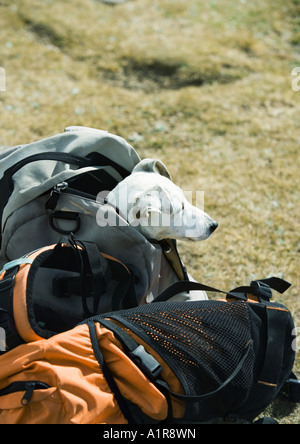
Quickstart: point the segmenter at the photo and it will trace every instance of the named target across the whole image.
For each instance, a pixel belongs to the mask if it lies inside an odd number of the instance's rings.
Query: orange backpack
[[[47,340],[43,340],[21,345],[0,357],[0,424],[126,424],[134,421],[134,411],[130,415],[129,404],[134,406],[153,421],[162,421],[167,415],[168,405],[165,397],[126,354],[120,343],[109,330],[98,323],[78,326],[70,331],[56,335]],[[165,363],[163,373],[174,391],[181,393],[180,383]],[[174,407],[175,416],[182,417],[184,408],[176,401]],[[154,367],[161,369],[158,361],[164,362],[155,354],[157,361],[153,359]],[[95,336],[91,339],[91,330]]]
[[[0,274],[0,327],[4,329],[6,334],[6,345],[8,350],[24,342],[30,342],[48,338],[56,334],[73,328],[80,322],[90,316],[115,310],[137,306],[136,294],[134,285],[136,277],[129,267],[113,257],[100,252],[97,246],[91,242],[84,242],[65,237],[59,243],[39,249],[21,258],[6,264]]]
[[[294,326],[291,314],[284,305],[269,301],[272,294],[268,283],[283,293],[289,284],[276,278],[252,282],[250,287],[240,287],[227,294],[228,299],[187,302],[164,302],[168,297],[185,287],[191,290],[202,285],[194,283],[177,283],[162,294],[159,301],[133,308],[94,316],[70,330],[45,339],[21,345],[0,356],[0,423],[87,424],[100,424],[213,423],[227,422],[252,423],[282,390],[295,394],[294,400],[300,401],[298,380],[290,378],[295,357],[295,351],[292,346],[294,339]],[[206,291],[213,289],[203,286]]]

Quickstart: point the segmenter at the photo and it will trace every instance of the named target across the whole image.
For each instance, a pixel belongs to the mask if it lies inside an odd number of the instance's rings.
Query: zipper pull
[[[21,401],[21,404],[24,406],[26,406],[29,402],[31,398],[34,391],[36,385],[35,382],[27,382],[25,386],[25,393]]]
[[[54,210],[61,195],[62,191],[63,191],[68,187],[68,183],[66,182],[62,182],[55,185],[50,194],[50,198],[49,199],[46,203],[45,208],[46,206],[46,209]]]

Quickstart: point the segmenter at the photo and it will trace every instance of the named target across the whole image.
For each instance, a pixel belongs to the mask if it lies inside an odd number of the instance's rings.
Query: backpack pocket
[[[115,210],[112,206],[69,193],[63,193],[54,211],[60,211],[78,213],[80,221],[80,226],[75,238],[95,243],[101,252],[116,258],[124,264],[128,264],[138,277],[135,284],[138,302],[142,303],[149,292],[153,293],[153,297],[157,296],[159,287],[166,287],[158,281],[167,280],[173,273],[170,267],[166,269],[162,279],[160,279],[162,259],[162,251],[159,245],[151,243],[134,228],[129,225],[125,220],[119,221],[119,217]],[[51,226],[50,221],[51,210],[46,210],[46,204],[49,199],[49,194],[40,196],[17,210],[6,219],[2,241],[1,257],[5,262],[13,260],[47,245],[57,244],[60,240],[63,233],[54,230]],[[77,221],[60,219],[55,219],[54,224],[62,230],[72,231],[77,225]],[[118,221],[115,225],[99,226],[97,222],[99,218],[103,220]]]
[[[64,418],[64,405],[57,387],[51,387],[46,383],[39,381],[16,381],[10,384],[6,387],[0,390],[0,424],[29,424],[60,423],[60,418]]]
[[[6,387],[0,390],[0,397],[12,394],[19,393],[23,395],[20,402],[21,406],[26,406],[30,401],[34,392],[37,390],[45,390],[50,388],[49,385],[39,381],[17,381],[12,383]]]

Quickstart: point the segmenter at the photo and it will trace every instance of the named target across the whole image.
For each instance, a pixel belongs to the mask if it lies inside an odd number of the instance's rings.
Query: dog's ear
[[[156,159],[153,159],[148,158],[144,159],[135,166],[132,172],[132,173],[141,172],[146,172],[157,173],[171,180],[171,176],[166,167],[160,160]]]
[[[161,210],[158,208],[154,208],[150,206],[148,207],[137,211],[136,216],[137,219],[149,219],[153,215],[157,215],[157,216],[161,214]]]
[[[159,202],[155,196],[151,196],[151,194],[145,194],[147,195],[142,195],[138,197],[135,203],[130,210],[128,214],[128,221],[131,225],[136,226],[140,224],[144,225],[144,224],[148,225],[147,221],[151,221],[155,226],[158,226],[159,217],[161,213],[161,206]]]

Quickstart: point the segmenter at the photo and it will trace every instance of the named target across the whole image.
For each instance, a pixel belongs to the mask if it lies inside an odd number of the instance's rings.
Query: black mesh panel
[[[231,376],[240,362],[247,352],[251,338],[251,330],[247,305],[241,301],[229,303],[211,300],[207,301],[182,303],[156,303],[134,309],[108,314],[105,317],[117,320],[134,332],[157,351],[178,377],[187,395],[192,396],[202,395],[215,390]],[[253,352],[250,352],[242,368],[234,378],[229,385],[212,397],[196,402],[187,402],[185,416],[190,421],[204,421],[213,417],[235,412],[246,398],[252,384],[253,374]]]

